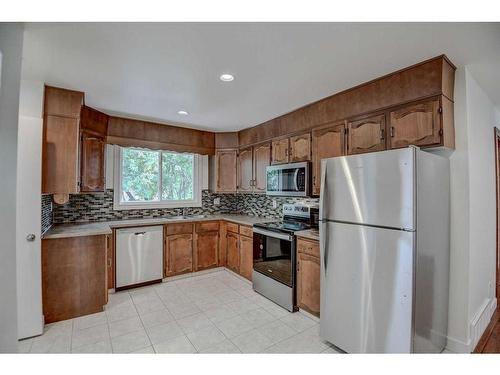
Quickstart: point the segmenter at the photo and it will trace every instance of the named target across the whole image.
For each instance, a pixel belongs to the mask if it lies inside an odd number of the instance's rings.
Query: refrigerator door
[[[411,230],[415,230],[415,148],[410,148],[373,153],[332,158],[323,160],[320,211],[320,219],[365,224],[386,227]]]
[[[367,226],[330,222],[322,222],[320,243],[321,251],[321,267],[320,336],[346,352],[353,353],[409,353],[412,349],[412,329],[414,238],[415,233]]]

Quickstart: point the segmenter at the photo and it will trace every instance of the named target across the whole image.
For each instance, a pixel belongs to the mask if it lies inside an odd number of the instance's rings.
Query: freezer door
[[[323,167],[320,203],[320,218],[328,220],[359,223],[396,228],[415,229],[415,208],[414,199],[415,195],[414,172],[415,148],[410,148],[358,155],[331,158],[323,160]]]
[[[151,227],[141,227],[122,229],[116,230],[116,288],[162,279],[163,275],[163,226],[153,226]]]
[[[410,353],[412,348],[412,324],[414,232],[409,232],[343,223],[323,222],[321,226],[321,272],[320,289],[321,293],[320,310],[320,336],[348,353]]]

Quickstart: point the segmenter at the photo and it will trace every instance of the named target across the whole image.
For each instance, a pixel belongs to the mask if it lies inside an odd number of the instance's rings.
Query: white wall
[[[0,189],[2,193],[0,203],[0,302],[0,352],[17,352],[17,345],[16,270],[16,227],[15,223],[16,207],[16,179],[17,137],[20,79],[23,36],[23,26],[19,24],[0,24],[0,49],[2,60],[1,64],[0,85]]]
[[[496,303],[494,286],[495,280],[496,233],[494,135],[493,127],[500,124],[498,112],[491,101],[467,69],[461,68],[456,72],[455,103],[455,122],[456,150],[450,155],[451,178],[451,244],[448,349],[459,352],[469,352],[473,350],[489,320]]]

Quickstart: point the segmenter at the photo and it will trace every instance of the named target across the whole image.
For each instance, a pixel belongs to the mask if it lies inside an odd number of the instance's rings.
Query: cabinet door
[[[338,124],[319,129],[313,131],[312,136],[312,162],[313,166],[312,177],[312,190],[313,195],[320,195],[321,175],[321,160],[327,158],[345,155],[345,122],[343,122]]]
[[[197,233],[196,238],[196,270],[201,270],[216,267],[218,264],[218,253],[219,231],[209,231],[207,232],[203,232]]]
[[[354,121],[348,122],[348,154],[357,154],[376,151],[380,151],[385,149],[385,115],[377,115]]]
[[[193,271],[193,234],[181,234],[179,235],[166,236],[166,276],[171,276],[185,273]]]
[[[216,150],[216,176],[217,180],[216,185],[216,192],[236,192],[237,188],[237,150],[233,149],[231,150]]]
[[[114,233],[106,236],[107,252],[107,289],[113,289],[115,286],[115,279],[114,256],[115,253],[113,237],[114,239]]]
[[[105,143],[103,138],[93,136],[83,133],[81,139],[81,175],[80,179],[81,183],[80,190],[82,192],[93,192],[104,191],[105,179]]]
[[[437,98],[432,100],[408,105],[391,112],[389,117],[390,125],[390,135],[389,140],[390,148],[397,148],[406,147],[410,145],[424,146],[431,145],[440,144],[441,140],[441,127],[440,104]]]
[[[320,308],[320,262],[319,258],[299,252],[297,260],[297,301],[299,308],[303,309],[315,315],[319,316]]]
[[[309,132],[305,134],[291,137],[290,140],[290,162],[310,161],[311,157],[311,136]]]
[[[74,118],[68,118],[56,116],[46,115],[44,119],[43,131],[42,154],[42,193],[57,193],[61,194],[78,193],[79,166],[78,161],[79,125],[79,120]]]
[[[262,145],[256,146],[254,148],[254,159],[253,163],[254,171],[254,184],[253,188],[254,192],[266,192],[266,167],[270,165],[271,155],[271,147],[270,142]]]
[[[240,263],[239,256],[239,235],[231,232],[227,232],[226,239],[227,237],[227,255],[226,260],[228,268],[237,273],[239,273],[239,267]]]
[[[272,164],[276,164],[287,163],[289,160],[289,139],[288,138],[284,139],[276,140],[272,141]]]
[[[240,262],[239,271],[240,275],[246,278],[251,281],[252,280],[253,262],[253,239],[249,237],[240,236]]]
[[[253,150],[252,147],[240,150],[238,157],[238,192],[251,192],[253,188]]]

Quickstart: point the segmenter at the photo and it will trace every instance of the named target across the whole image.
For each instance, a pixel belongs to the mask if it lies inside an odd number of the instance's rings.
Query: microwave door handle
[[[297,168],[296,167],[294,174],[294,189],[295,191],[299,191],[298,182],[299,170],[301,169]]]

